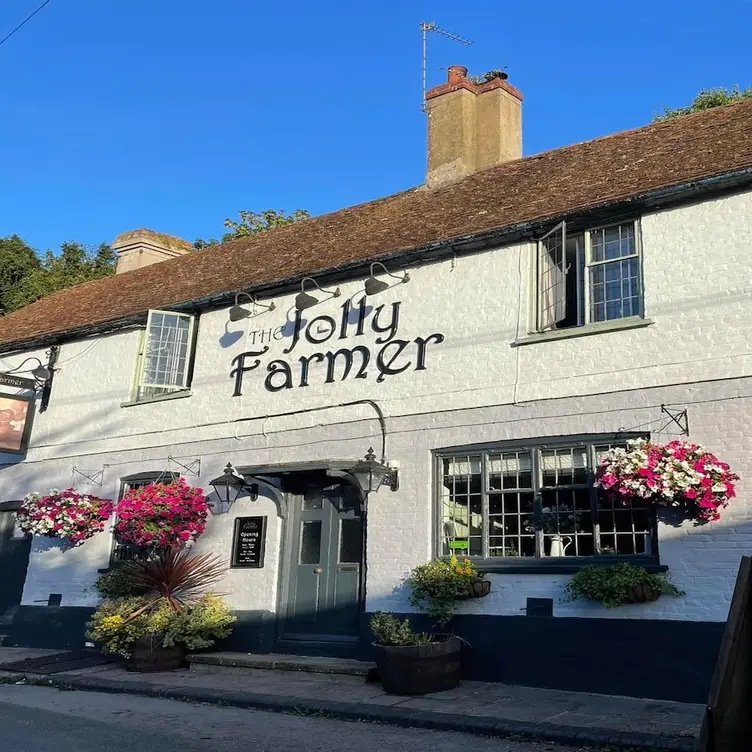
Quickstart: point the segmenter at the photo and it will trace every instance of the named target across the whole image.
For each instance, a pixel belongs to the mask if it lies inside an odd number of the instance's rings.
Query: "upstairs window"
[[[441,557],[456,553],[499,565],[514,565],[526,560],[553,566],[574,560],[627,560],[638,558],[657,561],[657,543],[654,511],[649,504],[637,500],[630,506],[623,505],[594,485],[595,471],[604,455],[613,447],[625,445],[625,439],[605,436],[582,439],[528,441],[521,445],[505,443],[481,450],[469,449],[438,454],[439,530],[438,552]]]
[[[188,389],[190,381],[194,344],[195,317],[187,314],[156,310],[151,310],[148,315],[147,325],[141,340],[137,364],[135,392],[134,398],[138,400],[161,396],[173,392]]]
[[[574,233],[568,233],[565,221],[559,224],[539,240],[536,259],[537,273],[537,330],[541,332],[644,315],[639,246],[636,221],[623,223]]]

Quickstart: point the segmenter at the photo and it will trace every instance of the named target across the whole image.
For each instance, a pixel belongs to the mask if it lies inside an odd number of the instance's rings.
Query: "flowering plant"
[[[53,489],[49,495],[43,496],[37,493],[29,493],[16,513],[19,526],[24,532],[36,535],[69,540],[74,546],[78,546],[98,532],[102,531],[114,508],[112,501],[87,494],[80,494],[72,489],[61,490]]]
[[[143,487],[129,490],[117,506],[117,522],[115,526],[115,536],[120,543],[131,543],[141,547],[178,548],[197,539],[204,531],[208,514],[209,504],[201,489],[189,486],[184,478],[167,483],[156,483]]]
[[[719,459],[702,446],[692,443],[675,440],[665,444],[656,444],[644,439],[628,440],[626,448],[613,448],[603,459],[597,473],[596,484],[613,494],[618,495],[624,504],[628,505],[633,498],[642,498],[661,505],[686,507],[689,517],[702,521],[719,520],[720,509],[726,507],[729,499],[735,496],[735,483],[740,477],[730,471],[729,465]]]

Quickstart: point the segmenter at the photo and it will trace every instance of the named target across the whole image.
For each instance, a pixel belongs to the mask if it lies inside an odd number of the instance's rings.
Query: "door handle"
[[[319,575],[323,573],[323,568],[317,567],[313,569],[314,574]]]

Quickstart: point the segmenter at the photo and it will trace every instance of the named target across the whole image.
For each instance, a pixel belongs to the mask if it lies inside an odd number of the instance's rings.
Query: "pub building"
[[[0,319],[0,409],[7,436],[0,452],[0,544],[6,571],[0,603],[6,646],[83,647],[86,623],[98,601],[93,582],[122,552],[107,529],[74,549],[44,537],[25,538],[13,525],[13,513],[27,492],[72,487],[114,500],[131,488],[176,475],[207,491],[213,513],[195,550],[217,552],[227,565],[220,587],[240,619],[220,650],[369,658],[369,616],[379,610],[413,614],[403,577],[415,566],[454,553],[471,557],[492,583],[488,596],[461,602],[451,628],[470,643],[463,663],[467,678],[703,703],[706,696],[740,560],[752,548],[752,450],[747,428],[752,420],[752,301],[752,101],[723,107],[523,158],[521,93],[501,76],[477,85],[462,67],[452,67],[447,82],[428,92],[428,172],[424,186],[194,253],[186,241],[149,230],[126,232],[113,243],[119,257],[117,275],[69,288]],[[742,477],[721,520],[700,526],[649,507],[626,507],[594,489],[594,471],[603,453],[633,437],[680,438],[705,445]],[[564,587],[579,567],[618,560],[667,573],[686,596],[608,609],[594,602],[564,600]]]

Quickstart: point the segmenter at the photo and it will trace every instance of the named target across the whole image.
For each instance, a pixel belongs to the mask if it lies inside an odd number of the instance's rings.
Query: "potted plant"
[[[600,602],[608,608],[613,608],[629,603],[640,603],[656,601],[661,595],[681,596],[686,594],[671,583],[665,573],[650,573],[645,568],[627,563],[609,565],[591,565],[584,567],[576,572],[566,587],[566,600],[574,600],[582,598]]]
[[[201,488],[190,487],[183,477],[167,483],[157,483],[129,490],[117,506],[117,521],[115,525],[115,535],[118,542],[134,545],[145,551],[179,548],[197,539],[205,529],[210,506]]]
[[[658,505],[682,508],[686,516],[699,524],[720,519],[720,509],[724,508],[735,495],[735,483],[740,477],[729,470],[729,465],[698,444],[676,440],[665,444],[654,443],[644,439],[627,441],[627,447],[613,448],[602,458],[595,482],[607,492],[618,497],[627,506],[635,499],[645,499]]]
[[[448,690],[458,686],[460,679],[460,664],[461,644],[459,638],[451,635],[433,634],[413,631],[409,619],[399,620],[394,614],[379,612],[371,618],[370,625],[375,638],[374,644],[375,660],[384,690],[389,693],[404,695],[425,694]]]
[[[490,583],[470,559],[459,559],[454,555],[447,560],[436,560],[417,567],[409,574],[407,582],[411,588],[410,602],[415,607],[428,614],[437,625],[442,626],[450,620],[454,612],[457,601],[477,597],[483,597],[490,592]]]
[[[77,492],[73,489],[60,490],[54,489],[44,496],[34,492],[27,495],[16,513],[18,524],[22,531],[35,535],[66,540],[74,546],[78,546],[105,528],[105,524],[113,512],[114,506],[111,500]]]
[[[209,647],[215,640],[228,636],[235,618],[226,603],[206,590],[224,575],[224,568],[213,554],[191,555],[183,550],[169,549],[150,559],[125,562],[117,570],[117,588],[110,582],[105,586],[130,595],[105,600],[94,613],[87,636],[99,644],[103,652],[119,654],[127,659],[126,668],[133,671],[162,671],[184,666],[186,651]]]

